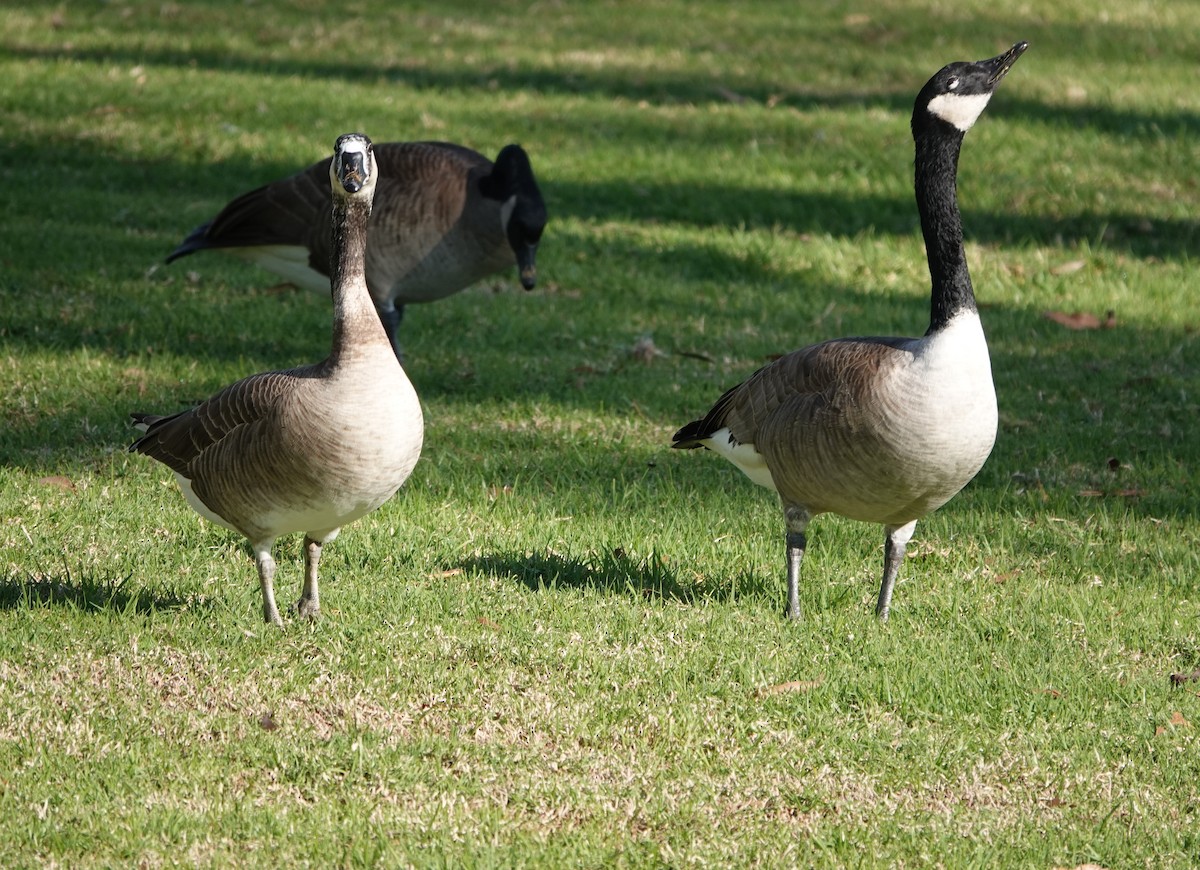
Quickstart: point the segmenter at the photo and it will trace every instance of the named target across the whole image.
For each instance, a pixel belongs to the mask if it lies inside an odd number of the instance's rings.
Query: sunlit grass
[[[912,1],[799,9],[793,3],[377,4],[112,3],[0,9],[5,106],[0,126],[0,484],[0,865],[732,866],[1188,866],[1197,863],[1199,682],[1170,683],[1200,668],[1195,420],[1200,404],[1195,69],[1200,12],[1195,2],[1016,6]],[[406,315],[401,337],[427,415],[426,453],[394,501],[345,530],[325,554],[322,622],[268,631],[245,542],[191,514],[166,469],[126,452],[128,411],[175,411],[248,373],[318,360],[328,350],[329,303],[219,254],[162,265],[166,252],[234,195],[318,159],[350,128],[384,140],[442,138],[492,153],[515,139],[528,148],[551,211],[536,291],[523,294],[510,274]],[[910,101],[943,62],[990,55],[1020,38],[1032,44],[964,145],[959,183],[971,265],[992,354],[1002,419],[997,447],[975,483],[919,526],[885,626],[870,615],[881,569],[881,530],[828,516],[814,522],[801,590],[802,624],[783,620],[783,523],[773,499],[713,456],[669,450],[670,433],[773,355],[837,334],[919,334],[928,323],[927,277],[911,188]],[[300,593],[300,542],[278,542],[280,604]],[[1094,316],[1105,328],[1069,330],[1046,314]]]

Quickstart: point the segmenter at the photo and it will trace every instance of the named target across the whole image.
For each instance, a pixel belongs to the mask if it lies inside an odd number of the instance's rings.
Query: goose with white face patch
[[[250,376],[224,389],[196,407],[170,417],[134,413],[133,421],[145,434],[129,448],[158,460],[172,469],[188,503],[206,519],[246,536],[255,554],[266,622],[283,626],[272,589],[276,566],[271,553],[275,538],[295,532],[305,532],[305,581],[296,613],[312,620],[319,612],[318,567],[323,545],[334,539],[342,527],[381,506],[406,482],[421,453],[424,421],[419,401],[391,346],[368,292],[364,268],[368,221],[380,173],[370,140],[358,133],[339,137],[332,160],[326,164],[326,184],[331,192],[331,287],[335,311],[331,355],[318,364]]]
[[[397,357],[401,351],[396,333],[406,304],[431,302],[448,296],[516,263],[521,285],[528,291],[536,285],[536,254],[546,221],[546,209],[526,151],[514,143],[504,147],[493,162],[469,148],[442,142],[394,142],[377,144],[374,149],[381,175],[368,232],[365,279]],[[305,289],[329,291],[331,200],[327,158],[293,175],[248,192],[228,203],[213,220],[198,227],[167,258],[167,262],[203,250],[222,249],[260,266]]]
[[[988,351],[968,271],[956,191],[957,164],[964,135],[974,124],[1001,80],[1029,45],[1023,41],[997,57],[979,62],[949,64],[932,77],[916,97],[912,120],[915,155],[915,191],[932,283],[930,326],[920,338],[879,337],[833,339],[795,351],[766,366],[723,395],[705,417],[685,425],[673,436],[673,448],[709,448],[731,461],[753,481],[779,493],[786,526],[788,616],[799,619],[799,573],[810,519],[824,511],[885,526],[884,572],[875,612],[881,620],[888,616],[895,580],[917,520],[946,503],[976,475],[993,448],[997,425],[997,407]]]

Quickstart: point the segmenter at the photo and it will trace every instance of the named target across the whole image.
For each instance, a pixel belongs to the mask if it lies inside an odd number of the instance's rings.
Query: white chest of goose
[[[798,350],[778,359],[723,395],[705,417],[687,424],[674,435],[672,447],[706,447],[726,457],[755,482],[778,492],[785,514],[789,617],[799,619],[798,583],[808,524],[815,515],[828,512],[885,526],[884,572],[876,609],[879,618],[887,619],[895,580],[917,520],[946,503],[974,477],[990,454],[997,430],[997,409],[988,351],[967,266],[956,189],[957,165],[963,139],[1027,43],[1021,42],[996,58],[972,63],[951,63],[933,76],[917,95],[912,120],[915,155],[915,191],[932,283],[930,327],[920,338],[871,337],[834,339]]]
[[[393,347],[400,354],[396,333],[406,304],[432,302],[459,291],[516,263],[521,284],[527,291],[536,285],[536,254],[546,220],[546,209],[526,151],[515,143],[505,146],[493,161],[468,148],[444,142],[390,142],[373,146],[381,175],[369,224],[365,269],[366,282]],[[168,256],[167,262],[198,251],[220,248],[269,270],[302,287],[325,293],[329,283],[332,206],[326,159],[283,179],[252,190],[229,202],[213,220],[198,227]]]
[[[204,517],[248,537],[255,554],[262,592],[264,620],[282,626],[273,591],[275,565],[271,550],[276,537],[304,531],[306,575],[297,613],[311,619],[319,613],[318,566],[322,546],[336,537],[341,527],[380,507],[404,484],[419,458],[423,440],[423,416],[417,396],[395,355],[369,295],[363,272],[367,227],[379,174],[371,142],[359,133],[340,136],[327,170],[327,185],[332,194],[331,235],[334,320],[331,355],[317,364],[251,376],[227,387],[194,408],[172,416],[132,415],[145,434],[130,447],[171,467],[189,504]]]

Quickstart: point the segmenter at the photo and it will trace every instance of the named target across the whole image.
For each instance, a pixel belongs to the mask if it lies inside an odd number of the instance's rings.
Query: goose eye
[[[947,83],[947,89],[951,91],[955,90],[959,84],[959,79],[956,77],[951,77]]]

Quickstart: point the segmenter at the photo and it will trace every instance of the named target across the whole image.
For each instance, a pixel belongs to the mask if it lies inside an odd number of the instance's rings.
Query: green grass
[[[0,866],[1032,866],[1180,867],[1200,864],[1200,682],[1173,687],[1168,676],[1200,669],[1200,627],[1198,186],[1200,2],[997,4],[978,0],[828,4],[683,2],[343,4],[257,2],[0,5],[0,173],[6,206],[0,213]],[[512,275],[408,314],[401,334],[427,419],[426,451],[409,485],[386,507],[348,528],[325,553],[322,621],[268,630],[246,544],[190,513],[165,468],[126,452],[129,410],[173,411],[250,372],[318,360],[328,348],[329,304],[218,254],[160,265],[176,242],[236,194],[320,158],[350,128],[386,140],[442,137],[492,153],[514,139],[529,149],[551,211],[535,293],[521,294]],[[1020,38],[1032,44],[966,142],[959,182],[972,269],[991,345],[1002,422],[996,449],[975,483],[917,529],[886,626],[871,617],[883,551],[880,529],[824,516],[814,524],[801,587],[802,624],[783,620],[783,521],[773,500],[716,457],[668,450],[670,434],[772,355],[836,334],[918,334],[928,322],[927,278],[912,196],[908,120],[915,91],[945,61],[990,56]],[[299,594],[300,541],[278,543],[280,604]],[[1112,329],[1069,331],[1044,313],[1115,313]]]

